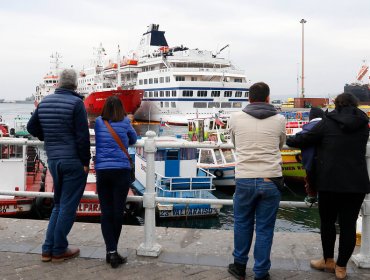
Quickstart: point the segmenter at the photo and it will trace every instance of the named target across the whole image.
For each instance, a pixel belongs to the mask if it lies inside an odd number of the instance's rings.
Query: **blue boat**
[[[155,157],[155,186],[157,197],[217,199],[212,193],[214,189],[213,184],[213,175],[204,170],[205,177],[198,175],[197,170],[196,148],[158,148]],[[222,206],[221,204],[213,204],[157,203],[157,209],[160,218],[176,218],[210,216],[218,215]],[[135,159],[135,175],[136,179],[132,186],[138,195],[143,195],[145,191],[146,179],[146,163],[144,148],[136,148]],[[186,140],[166,136],[162,137],[157,137],[155,141],[178,142],[187,143]]]

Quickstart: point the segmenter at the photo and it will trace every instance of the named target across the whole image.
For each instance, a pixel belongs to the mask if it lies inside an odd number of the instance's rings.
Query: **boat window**
[[[172,97],[176,97],[177,96],[176,91],[177,90],[172,90]]]
[[[170,82],[170,77],[168,76],[167,75],[165,79],[166,83]]]
[[[164,161],[165,157],[165,150],[161,150],[159,148],[155,154],[155,161]]]
[[[166,97],[170,97],[170,91],[166,91]]]
[[[171,106],[172,108],[176,108],[176,102],[171,102]]]
[[[192,97],[193,95],[193,91],[189,90],[184,90],[183,92],[183,96],[186,97]]]
[[[164,77],[160,77],[160,83],[164,83]]]
[[[1,150],[0,157],[2,159],[9,159],[18,158],[22,158],[23,156],[22,146],[20,145],[16,145],[0,144],[0,152]]]
[[[208,104],[208,108],[220,108],[220,103],[218,102],[209,102]]]
[[[154,91],[154,97],[158,97],[158,91]]]
[[[164,97],[164,91],[160,91],[160,97]]]
[[[181,149],[180,150],[180,159],[183,160],[191,160],[196,159],[196,148],[183,148]]]
[[[149,84],[153,84],[153,79],[151,77],[149,80]]]
[[[191,81],[197,81],[197,77],[191,77]]]
[[[220,97],[220,91],[212,91],[211,93],[211,97]]]
[[[242,91],[236,91],[235,93],[235,97],[242,97]]]
[[[197,96],[200,97],[207,97],[207,91],[202,90],[198,90],[200,91],[197,91]]]
[[[249,96],[249,92],[246,91],[245,93],[245,97],[248,97]]]
[[[235,159],[231,149],[227,149],[223,150],[223,153],[226,163],[234,163],[235,161]]]
[[[153,97],[153,92],[151,90],[149,93],[149,97]]]
[[[144,97],[148,97],[148,94],[145,90],[144,95]]]
[[[221,104],[221,108],[231,108],[232,107],[232,103],[230,102],[222,102]]]
[[[242,107],[242,103],[240,102],[233,102],[233,108],[241,108]]]
[[[144,84],[147,84],[148,82],[148,80],[146,79],[144,79]]]
[[[176,76],[176,81],[185,81],[185,77],[183,76]]]
[[[163,102],[161,100],[160,105],[160,107],[163,108]]]
[[[165,107],[168,108],[169,106],[169,102],[165,102]]]
[[[242,83],[242,78],[236,78],[235,77],[234,82]]]
[[[179,156],[179,151],[177,150],[167,150],[166,153],[166,159],[169,160],[178,160]]]
[[[215,149],[214,151],[216,159],[217,164],[222,164],[223,162],[222,156],[220,151],[219,149]]]
[[[154,78],[154,84],[158,84],[158,78]]]
[[[232,91],[225,91],[224,93],[224,97],[232,97]]]
[[[201,150],[200,159],[200,163],[209,164],[214,164],[214,160],[212,155],[212,151],[210,150]]]
[[[194,103],[193,107],[196,108],[207,108],[207,102],[194,102]]]

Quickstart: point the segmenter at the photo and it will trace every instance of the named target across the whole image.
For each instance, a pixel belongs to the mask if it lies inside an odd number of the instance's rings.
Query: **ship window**
[[[235,77],[234,82],[241,83],[242,83],[242,78],[236,78]]]
[[[209,102],[208,104],[208,108],[220,108],[220,103],[218,102]]]
[[[177,96],[176,91],[177,90],[172,90],[172,97],[176,97]]]
[[[148,97],[148,94],[145,90],[144,95],[144,97]]]
[[[157,150],[157,152],[155,154],[155,161],[164,161],[165,155],[166,150]]]
[[[221,108],[231,108],[232,106],[231,102],[222,102],[221,104]]]
[[[158,78],[154,78],[154,84],[158,84]]]
[[[234,163],[235,161],[234,155],[233,154],[231,150],[232,149],[227,149],[223,150],[223,153],[226,163]]]
[[[225,91],[224,93],[224,97],[232,97],[232,91]]]
[[[149,97],[153,97],[153,92],[151,90],[149,93]]]
[[[158,91],[154,91],[154,97],[158,97]]]
[[[191,81],[197,81],[197,77],[191,77]]]
[[[197,92],[197,96],[200,97],[207,97],[207,91],[205,91],[201,90]]]
[[[170,91],[166,91],[166,97],[170,97]]]
[[[149,80],[149,84],[153,84],[153,79],[151,77]]]
[[[164,83],[164,77],[160,77],[160,83]]]
[[[233,108],[241,108],[242,107],[242,103],[240,102],[233,102]]]
[[[200,163],[209,164],[214,164],[214,160],[212,155],[212,151],[210,150],[201,150],[200,161]]]
[[[170,82],[170,77],[168,75],[165,80],[166,80],[166,83]]]
[[[185,149],[180,149],[180,159],[183,160],[191,160],[196,159],[196,148],[183,148]]]
[[[160,107],[163,108],[163,102],[161,100],[160,105]]]
[[[168,108],[169,106],[169,102],[165,102],[165,107]]]
[[[193,107],[196,108],[207,108],[207,102],[194,102],[194,103]]]
[[[235,97],[242,97],[242,91],[236,91],[235,93]]]
[[[211,93],[211,97],[220,97],[220,91],[212,91]]]
[[[222,164],[223,162],[221,153],[219,149],[215,149],[214,151],[216,159],[217,164]]]
[[[164,91],[160,91],[160,97],[164,97]]]
[[[171,102],[171,108],[176,108],[176,102]]]
[[[184,90],[183,92],[183,96],[185,97],[189,97],[193,96],[193,91],[188,90]]]
[[[246,91],[245,93],[245,97],[248,97],[249,96],[249,92]]]
[[[185,77],[183,76],[176,76],[176,81],[185,81]]]
[[[147,84],[148,82],[148,80],[146,79],[144,79],[144,84]]]

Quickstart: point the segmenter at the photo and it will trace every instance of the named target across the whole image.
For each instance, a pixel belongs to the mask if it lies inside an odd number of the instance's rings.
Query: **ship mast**
[[[52,56],[50,56],[51,60],[50,63],[55,65],[55,75],[59,75],[59,68],[61,63],[63,63],[59,59],[63,57],[57,52],[56,52],[50,55]]]
[[[117,89],[120,89],[121,87],[121,79],[120,66],[121,62],[120,57],[120,49],[118,44],[117,60]]]

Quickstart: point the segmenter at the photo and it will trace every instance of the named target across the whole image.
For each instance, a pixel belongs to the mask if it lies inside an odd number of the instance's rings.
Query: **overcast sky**
[[[299,22],[303,18],[307,20],[305,27],[305,91],[307,97],[334,96],[341,92],[345,83],[353,82],[364,59],[370,60],[370,0],[337,1],[329,0],[324,1],[276,0],[231,0],[227,1],[205,0],[138,0],[134,1],[96,0],[64,0],[56,1],[26,0],[0,0],[0,97],[10,100],[23,99],[35,92],[35,87],[50,68],[50,54],[57,51],[62,55],[63,68],[73,66],[78,70],[88,65],[93,55],[93,48],[102,42],[108,54],[115,56],[116,46],[120,44],[122,55],[137,47],[140,37],[151,23],[160,24],[160,30],[166,31],[167,42],[171,46],[182,45],[192,48],[215,51],[227,44],[231,46],[222,54],[231,59],[235,65],[244,70],[247,77],[251,82],[265,81],[270,85],[272,98],[284,98],[297,96],[297,79],[301,70],[301,46],[302,26]]]

